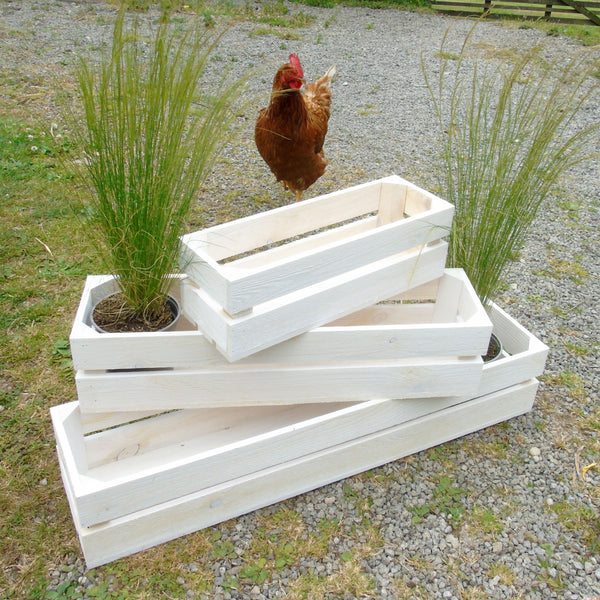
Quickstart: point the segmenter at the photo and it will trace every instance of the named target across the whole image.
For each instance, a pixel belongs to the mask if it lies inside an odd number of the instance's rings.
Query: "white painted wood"
[[[385,225],[405,218],[407,186],[399,186],[392,183],[384,182],[381,183],[377,222],[377,226]],[[427,208],[422,209],[427,211]]]
[[[163,411],[133,411],[129,412],[90,413],[82,413],[81,418],[82,428],[84,435],[100,431],[141,420],[161,413]]]
[[[244,256],[236,260],[234,266],[229,264],[230,277],[229,281],[236,281],[236,270],[240,270],[238,275],[241,279],[249,270],[282,263],[287,259],[302,255],[316,248],[330,244],[369,232],[378,227],[378,216],[369,216],[340,226],[333,229],[327,229],[318,233],[266,249],[260,252]]]
[[[457,288],[445,285],[439,294],[438,279],[426,287],[431,290],[424,294],[421,288],[404,293],[404,300],[423,299],[431,300],[428,304],[398,303],[373,305],[302,334],[274,347],[269,348],[237,361],[234,365],[263,364],[329,364],[335,362],[378,360],[395,360],[413,357],[417,347],[421,358],[440,356],[470,356],[484,353],[487,348],[491,327],[491,323],[463,271],[458,269],[446,269],[443,279],[451,279],[463,287],[458,312],[448,321],[442,322],[438,315],[434,324],[433,314],[434,306],[458,302],[449,295]],[[71,334],[71,348],[75,369],[84,371],[91,370],[149,368],[155,367],[192,369],[225,367],[230,364],[198,329],[184,331],[131,334],[100,334],[94,331],[82,316],[89,308],[88,302],[97,282],[102,281],[98,295],[110,288],[111,281],[98,276],[89,276]]]
[[[398,177],[391,177],[292,205],[184,236],[182,240],[182,269],[229,314],[236,315],[257,305],[294,292],[409,249],[429,243],[447,235],[452,222],[453,206]],[[220,258],[232,257],[240,253],[259,249],[258,255],[222,264],[215,262]],[[306,239],[287,242],[282,248],[264,249],[265,245],[284,240],[298,235],[309,235]],[[345,220],[367,214],[364,222],[344,224]],[[317,228],[334,225],[335,229],[313,234]],[[384,212],[375,219],[368,216],[371,211],[380,209]],[[405,197],[411,196],[411,211],[405,210]],[[360,207],[361,199],[364,205],[361,212],[357,213],[357,202]],[[343,296],[338,303],[343,304]]]
[[[196,328],[182,314],[175,330],[166,332],[118,333],[99,333],[92,327],[90,316],[94,305],[101,300],[117,290],[116,282],[110,275],[87,276],[79,307],[75,317],[70,335],[70,347],[75,369],[106,369],[168,367],[177,365],[184,366],[193,364],[189,357],[198,351],[198,342],[200,338]],[[173,276],[175,283],[170,292],[177,300],[181,302],[180,289],[181,276]],[[208,347],[206,340],[202,340],[201,345]]]
[[[394,427],[389,428],[240,477],[91,527],[83,527],[79,521],[77,504],[69,487],[70,477],[64,477],[76,527],[89,569],[152,546],[268,505],[399,458],[461,436],[528,411],[532,406],[538,382],[533,380],[504,390],[437,411]],[[61,447],[59,458],[63,470],[67,470],[62,458],[69,450]]]
[[[256,214],[182,236],[183,244],[190,247],[197,254],[217,261],[277,242],[370,213],[378,209],[381,185],[381,180],[366,183],[271,210]]]
[[[146,515],[164,515],[173,508],[173,524],[164,540],[187,532],[182,529],[179,508],[186,514],[195,514],[197,528],[252,510],[253,505],[240,499],[247,489],[238,487],[241,482],[254,478],[253,472],[283,450],[285,457],[310,452],[304,459],[300,456],[285,463],[285,467],[315,456],[315,448],[327,444],[355,445],[371,437],[366,433],[382,426],[387,428],[371,434],[379,446],[380,437],[389,432],[393,422],[401,421],[407,437],[423,442],[421,433],[412,424],[426,422],[425,432],[442,431],[449,439],[463,434],[456,425],[476,429],[488,425],[477,420],[475,406],[485,399],[488,409],[505,411],[503,419],[528,410],[534,398],[536,382],[531,377],[542,372],[548,348],[494,304],[489,310],[497,333],[509,340],[507,348],[512,355],[484,366],[482,379],[475,398],[451,398],[400,400],[376,400],[355,404],[349,403],[208,410],[177,411],[130,423],[120,427],[84,437],[85,426],[77,402],[51,409],[63,479],[87,560],[112,560],[102,548],[103,535],[116,536],[112,546],[120,557],[134,551],[121,545],[120,536],[135,524],[145,523]],[[203,513],[197,504],[193,509],[188,502],[211,493],[218,488],[232,494],[237,507],[233,513],[218,513],[213,510],[222,504],[222,498],[213,496]],[[261,484],[265,490],[264,503],[277,501],[267,490],[280,487],[276,476],[266,475],[280,470],[273,466],[259,472],[267,477]],[[144,525],[140,525],[131,541],[138,550],[163,540],[156,537],[150,542]],[[198,488],[191,492],[183,481],[217,481],[222,470],[224,478],[235,477],[229,483],[224,480],[209,490]],[[80,525],[97,519],[107,508],[115,517],[107,523],[86,528]],[[156,490],[165,488],[183,494],[160,503],[164,495],[155,496]],[[318,486],[323,462],[302,485]],[[448,407],[461,406],[461,416],[454,422]],[[227,469],[236,469],[238,464],[245,468],[239,478]],[[320,451],[323,456],[335,453],[340,446]],[[382,462],[394,459],[384,448]],[[354,438],[348,442],[339,442],[346,433]],[[144,508],[137,510],[140,501],[131,499],[142,496]],[[352,462],[357,472],[364,469],[358,462]],[[165,483],[152,489],[152,481]],[[528,401],[522,394],[525,389],[529,390]],[[218,520],[207,523],[208,514]],[[347,476],[337,471],[336,478]],[[100,419],[110,420],[105,413]],[[245,462],[242,456],[253,457]],[[203,479],[209,472],[212,479]],[[359,456],[365,455],[361,446]]]
[[[454,322],[457,320],[458,310],[462,288],[466,285],[471,285],[467,280],[449,277],[440,279],[438,291],[438,298],[443,301],[439,302],[436,301],[434,309],[433,322],[439,323],[446,322]]]
[[[121,411],[238,406],[256,406],[278,404],[297,404],[321,402],[362,401],[374,398],[419,398],[472,394],[478,387],[482,369],[481,356],[468,358],[430,359],[373,362],[356,364],[285,366],[251,366],[232,369],[218,369],[106,373],[79,372],[76,376],[77,391],[82,412],[117,412]]]
[[[442,275],[447,249],[444,241],[426,247],[389,258],[271,301],[257,306],[251,314],[235,318],[227,314],[206,291],[194,285],[190,279],[184,281],[182,294],[184,310],[190,320],[198,323],[205,335],[214,340],[219,351],[230,361],[238,360],[343,316]]]
[[[105,518],[122,515],[155,502],[156,493],[164,499],[187,493],[190,484],[198,480],[219,482],[219,477],[232,478],[232,470],[269,464],[272,458],[310,451],[348,436],[359,436],[473,399],[467,397],[426,398],[397,401],[376,400],[354,404],[349,403],[177,411],[132,423],[85,438],[85,451],[78,447],[77,454],[87,456],[87,466],[74,469],[86,472],[86,483],[78,488],[77,502],[85,524],[97,523]],[[482,379],[476,397],[511,387],[542,373],[547,347],[529,333],[519,347],[512,346],[514,355],[484,366]],[[497,306],[492,306],[492,317],[503,324],[505,331],[527,331]],[[76,440],[82,436],[75,430],[68,439]],[[158,492],[151,492],[152,483],[157,483]],[[59,436],[67,446],[67,435]]]
[[[353,404],[315,405],[227,410],[179,411],[85,438],[89,467],[80,485],[77,499],[80,522],[91,526],[198,490],[198,482],[207,487],[247,474],[250,468],[256,471],[378,431],[447,407],[458,401],[452,398],[443,399],[394,401],[379,400]]]
[[[489,315],[494,325],[494,333],[498,336],[509,355],[501,359],[484,365],[479,393],[483,394],[504,388],[531,378],[540,376],[543,372],[549,348],[528,331],[507,313],[495,304],[491,303],[489,309]]]

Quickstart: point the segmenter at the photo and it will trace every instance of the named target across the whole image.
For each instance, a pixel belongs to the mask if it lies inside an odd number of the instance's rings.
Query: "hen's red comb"
[[[290,64],[292,65],[297,72],[299,77],[303,79],[303,70],[300,63],[300,60],[297,54],[293,53],[294,54],[290,54],[289,59]]]

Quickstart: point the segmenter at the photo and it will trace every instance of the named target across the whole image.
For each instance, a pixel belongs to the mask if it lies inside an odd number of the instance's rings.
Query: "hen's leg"
[[[296,202],[300,201],[302,194],[302,190],[296,192]]]

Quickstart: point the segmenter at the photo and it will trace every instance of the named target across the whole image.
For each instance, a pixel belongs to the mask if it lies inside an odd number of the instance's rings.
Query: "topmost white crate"
[[[183,236],[181,250],[181,267],[195,283],[232,316],[247,312],[258,305],[325,281],[395,255],[429,244],[448,234],[452,223],[453,205],[397,176],[392,176],[254,215]]]

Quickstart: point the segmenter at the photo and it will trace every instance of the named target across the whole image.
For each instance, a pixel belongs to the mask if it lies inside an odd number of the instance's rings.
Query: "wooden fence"
[[[433,0],[432,5],[437,11],[452,15],[500,18],[509,16],[531,20],[543,20],[575,24],[594,25],[600,26],[600,0],[530,0],[526,1],[520,0]]]

